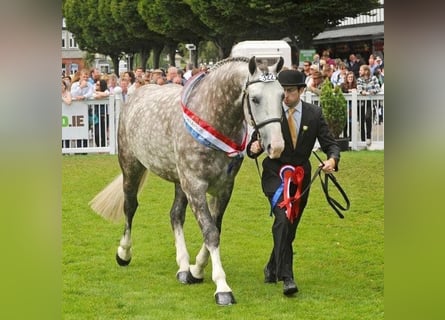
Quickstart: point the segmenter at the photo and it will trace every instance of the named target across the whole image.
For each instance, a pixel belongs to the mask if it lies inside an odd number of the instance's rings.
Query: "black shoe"
[[[264,282],[267,283],[276,283],[277,281],[277,277],[266,267],[264,269]]]
[[[296,284],[292,278],[285,278],[283,281],[283,294],[287,296],[289,296],[293,294],[298,292],[298,288],[297,288]]]

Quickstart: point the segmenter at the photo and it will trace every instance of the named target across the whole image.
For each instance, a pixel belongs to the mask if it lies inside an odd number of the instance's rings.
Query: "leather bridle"
[[[255,80],[251,81],[247,80],[243,91],[242,103],[242,107],[244,111],[244,101],[247,100],[247,107],[252,123],[253,128],[257,131],[259,137],[259,131],[257,130],[265,126],[270,123],[277,122],[281,122],[281,117],[279,118],[271,118],[263,121],[257,124],[253,115],[251,106],[249,98],[249,94],[247,89],[249,85],[261,82],[265,83],[268,82],[273,82],[278,80],[267,80],[257,79],[259,80]]]

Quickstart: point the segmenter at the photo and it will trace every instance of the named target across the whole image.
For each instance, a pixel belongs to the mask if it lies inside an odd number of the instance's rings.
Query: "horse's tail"
[[[123,206],[124,206],[123,179],[123,175],[121,174],[110,183],[89,202],[90,207],[97,213],[104,218],[110,221],[117,222],[124,214]]]
[[[107,220],[114,222],[118,222],[124,215],[124,203],[123,180],[123,176],[122,174],[117,177],[108,185],[92,199],[89,203],[90,206],[94,211]],[[147,172],[145,172],[141,180],[139,187],[139,191],[141,191],[147,176]]]

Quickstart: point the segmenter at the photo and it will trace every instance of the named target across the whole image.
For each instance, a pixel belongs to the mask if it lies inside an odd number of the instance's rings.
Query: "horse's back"
[[[179,132],[184,127],[180,102],[180,98],[182,90],[182,86],[173,84],[161,85],[145,85],[137,89],[121,111],[119,127],[119,155],[126,155],[130,154],[133,156],[148,169],[168,180],[177,181],[176,164],[175,165],[174,142]]]

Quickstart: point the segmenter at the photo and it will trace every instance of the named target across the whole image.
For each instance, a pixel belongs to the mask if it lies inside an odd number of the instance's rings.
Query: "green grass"
[[[345,213],[345,219],[339,219],[326,202],[318,180],[313,184],[309,201],[300,225],[294,247],[296,252],[294,266],[295,275],[300,291],[293,299],[283,296],[281,283],[276,285],[264,284],[262,271],[272,247],[271,229],[272,219],[269,215],[269,205],[261,190],[259,177],[253,160],[246,159],[238,175],[232,198],[224,216],[221,247],[221,255],[228,282],[238,303],[228,307],[217,306],[214,301],[215,286],[211,280],[211,264],[207,265],[204,283],[190,286],[178,283],[175,276],[177,270],[173,235],[170,227],[169,212],[173,196],[173,185],[151,174],[139,200],[140,204],[134,220],[132,236],[133,242],[133,259],[129,267],[119,267],[115,261],[115,254],[123,229],[123,223],[113,224],[96,215],[88,206],[88,202],[120,172],[116,155],[63,156],[62,188],[63,304],[63,319],[287,319],[371,319],[384,319],[384,153],[380,151],[343,152],[337,178],[347,192],[351,202],[351,209]],[[192,264],[203,239],[192,213],[187,211],[185,233]]]

